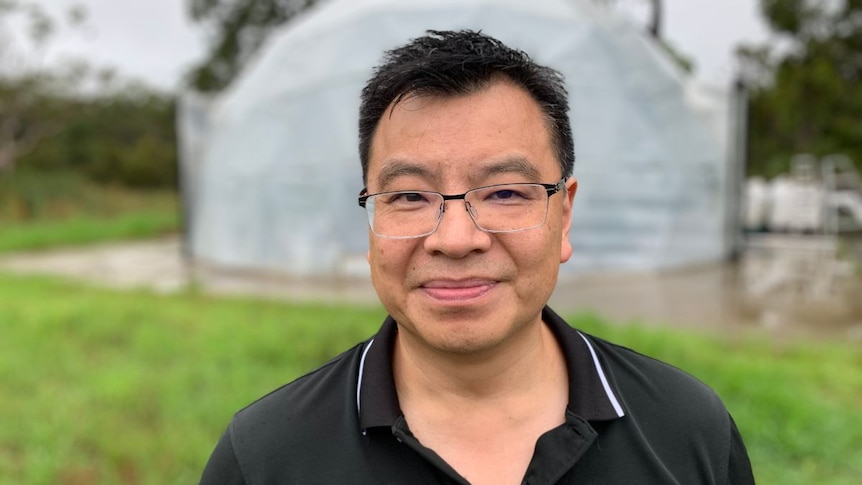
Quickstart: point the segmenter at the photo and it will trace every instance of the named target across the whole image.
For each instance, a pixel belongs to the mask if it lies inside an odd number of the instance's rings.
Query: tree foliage
[[[189,81],[192,86],[202,92],[218,91],[226,87],[236,76],[273,30],[321,0],[187,0],[187,8],[192,20],[204,27],[209,38],[209,51],[204,61],[192,70]]]
[[[93,181],[137,188],[175,188],[177,172],[177,153],[175,137],[175,103],[172,97],[154,91],[142,85],[127,84],[122,91],[85,99],[58,99],[54,101],[77,115],[66,124],[61,132],[43,141],[20,161],[23,166],[36,170],[71,170]]]
[[[46,95],[50,88],[51,80],[33,74],[9,79],[0,78],[0,172],[14,169],[18,160],[37,146],[39,142],[60,132],[66,123],[72,116],[73,107],[68,103],[60,103],[59,97]]]
[[[16,169],[19,159],[37,147],[42,141],[58,134],[78,113],[78,103],[72,101],[90,81],[98,79],[108,80],[104,73],[96,71],[84,61],[74,59],[57,65],[52,65],[45,61],[45,49],[61,26],[59,19],[48,14],[38,3],[27,1],[0,0],[0,173]],[[86,12],[81,6],[73,6],[66,13],[66,21],[72,29],[86,22]],[[19,22],[26,34],[23,38],[17,38],[4,20]]]
[[[36,2],[0,0],[0,177],[16,169],[71,171],[96,181],[115,183],[135,187],[174,187],[176,176],[176,144],[174,138],[174,103],[172,98],[152,90],[135,81],[119,78],[111,69],[97,69],[81,59],[60,63],[46,61],[43,55],[60,24],[58,19],[49,15]],[[66,21],[72,28],[86,21],[86,11],[74,5],[66,14]],[[15,39],[3,20],[20,20],[27,34],[24,39]]]
[[[743,76],[751,88],[749,154],[749,172],[770,176],[788,170],[790,157],[798,153],[809,153],[820,156],[836,153],[848,154],[862,168],[862,50],[862,1],[761,0],[761,12],[776,38],[773,44],[741,47],[739,51]]]

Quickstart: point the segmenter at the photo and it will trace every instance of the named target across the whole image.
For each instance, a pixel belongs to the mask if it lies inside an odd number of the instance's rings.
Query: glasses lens
[[[487,232],[501,233],[521,231],[541,226],[546,220],[549,196],[548,189],[540,184],[516,183],[490,186],[469,191],[463,196],[470,215],[478,228]],[[410,238],[430,235],[436,230],[441,217],[444,200],[442,195],[435,192],[413,191],[383,193],[369,196],[366,201],[366,208],[371,229],[377,236],[393,238]]]
[[[443,200],[441,195],[433,192],[413,191],[409,192],[395,192],[379,194],[369,197],[366,206],[372,231],[379,236],[399,238],[415,237],[430,234],[436,229]]]
[[[537,227],[543,224],[547,215],[548,199],[547,189],[537,184],[509,184],[481,188],[468,192],[466,199],[471,208],[471,212],[477,225],[483,230],[491,232],[513,232]]]

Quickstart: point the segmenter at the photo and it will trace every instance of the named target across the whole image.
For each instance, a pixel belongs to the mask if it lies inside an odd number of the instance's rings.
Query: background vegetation
[[[173,95],[154,90],[135,80],[122,78],[111,70],[90,65],[86,60],[75,59],[55,64],[45,63],[43,54],[58,29],[77,29],[86,22],[86,12],[79,7],[72,7],[64,19],[49,16],[37,2],[0,0],[0,251],[28,250],[63,245],[129,238],[151,237],[178,231],[180,223],[177,189],[177,146],[175,138],[175,103]],[[6,31],[6,20],[22,21],[29,36],[20,43]]]
[[[124,78],[110,69],[91,65],[85,59],[73,59],[51,64],[45,61],[44,51],[60,28],[74,29],[85,23],[86,13],[78,6],[68,12],[66,21],[49,16],[37,2],[0,0],[0,179],[8,178],[15,172],[22,170],[46,172],[72,172],[88,180],[134,188],[176,188],[177,162],[173,95],[156,91],[135,80]],[[10,42],[15,39],[5,28],[7,20],[17,20],[25,24],[29,37],[23,42]]]
[[[38,171],[27,169],[17,171],[0,178],[0,252],[21,251],[134,238],[151,238],[175,233],[180,230],[180,215],[176,193],[172,190],[130,190],[121,186],[97,184],[74,172],[54,171]]]
[[[751,90],[749,126],[749,173],[771,176],[788,171],[790,158],[797,153],[809,153],[818,157],[838,153],[848,155],[862,171],[862,84],[862,2],[855,0],[832,2],[808,0],[759,0],[762,16],[774,33],[770,42],[756,46],[742,46],[739,50],[743,79]]]
[[[317,366],[374,333],[384,315],[380,308],[292,304],[244,299],[212,298],[191,292],[167,297],[145,292],[118,293],[49,279],[0,275],[0,396],[0,417],[0,484],[85,484],[96,483],[163,484],[195,483],[212,449],[233,413],[259,396]],[[862,355],[857,346],[836,342],[776,342],[750,337],[720,337],[635,326],[611,326],[589,315],[570,319],[576,326],[682,367],[715,388],[731,410],[747,442],[759,484],[856,484],[862,473]]]
[[[175,103],[172,96],[132,83],[119,91],[73,99],[58,99],[54,101],[60,108],[76,112],[56,135],[42,141],[17,161],[19,169],[27,169],[33,172],[71,172],[89,181],[135,189],[160,189],[177,190],[177,151],[175,129]]]

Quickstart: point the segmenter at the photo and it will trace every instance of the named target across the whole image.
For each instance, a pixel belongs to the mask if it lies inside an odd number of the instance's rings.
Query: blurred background
[[[372,334],[384,315],[367,277],[365,215],[354,201],[362,185],[356,148],[357,95],[384,51],[432,29],[479,28],[564,73],[571,98],[579,191],[573,216],[574,259],[565,265],[551,303],[577,326],[678,365],[719,390],[747,438],[759,483],[855,483],[862,474],[862,154],[862,5],[854,0],[472,0],[467,1],[321,0],[0,0],[0,483],[193,483],[233,411]]]

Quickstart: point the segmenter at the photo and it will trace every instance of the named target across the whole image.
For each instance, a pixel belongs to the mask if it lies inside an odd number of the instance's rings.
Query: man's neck
[[[399,332],[395,345],[393,357],[393,372],[399,399],[403,408],[414,402],[429,403],[438,403],[450,409],[464,405],[474,408],[483,404],[498,405],[510,399],[517,401],[520,397],[533,395],[538,392],[563,389],[567,397],[567,373],[561,349],[551,331],[542,321],[523,330],[524,334],[509,342],[473,355],[449,354],[428,349],[418,345],[404,332]]]
[[[539,436],[563,423],[568,399],[568,375],[562,351],[551,331],[543,322],[539,322],[515,345],[478,355],[458,355],[447,358],[415,350],[401,332],[397,338],[393,355],[393,371],[400,404],[409,427],[420,442],[432,449],[473,484],[496,484],[521,483]]]

